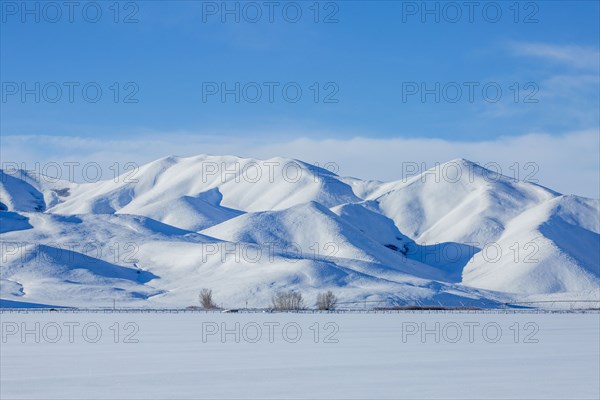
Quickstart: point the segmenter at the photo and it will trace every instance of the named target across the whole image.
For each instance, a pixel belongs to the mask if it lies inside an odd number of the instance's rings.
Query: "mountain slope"
[[[341,177],[321,168],[300,161],[281,158],[261,160],[201,155],[187,158],[167,157],[141,167],[135,174],[108,181],[79,184],[32,176],[26,172],[2,173],[0,184],[0,217],[1,297],[12,302],[67,305],[106,305],[114,300],[135,305],[182,306],[196,303],[199,289],[211,287],[226,304],[237,307],[248,301],[255,306],[268,306],[274,291],[296,289],[313,298],[321,291],[331,290],[348,303],[372,300],[385,304],[407,304],[443,301],[455,304],[477,304],[523,298],[600,297],[600,208],[599,201],[562,195],[544,187],[498,175],[466,160],[453,160],[409,179],[388,183]]]
[[[46,207],[43,194],[40,191],[25,180],[6,173],[0,170],[0,211],[44,211]]]
[[[222,196],[217,187],[206,192],[200,193],[196,197],[184,196],[172,199],[160,200],[137,208],[134,204],[129,204],[116,212],[119,214],[130,214],[141,215],[149,217],[173,226],[193,231],[198,231],[217,224],[242,214],[242,212],[237,210],[221,206]]]
[[[19,211],[32,212],[43,211],[67,199],[72,189],[79,185],[59,179],[29,172],[22,170],[14,170],[8,171],[0,170],[0,210]]]
[[[369,198],[378,202],[383,213],[394,221],[399,230],[418,242],[423,243],[449,242],[468,243],[483,245],[499,238],[508,222],[529,208],[555,197],[560,194],[528,182],[516,182],[511,178],[496,174],[470,161],[459,159],[438,166],[404,182],[398,182],[386,185],[378,191],[371,194]]]
[[[130,213],[140,208],[159,201],[179,199],[185,196],[195,197],[204,192],[217,188],[222,197],[222,206],[242,211],[259,211],[281,209],[310,201],[317,201],[328,206],[359,200],[352,191],[351,187],[337,179],[335,175],[328,171],[296,160],[277,158],[266,160],[245,159],[229,156],[198,156],[186,158],[170,157],[161,159],[141,167],[138,173],[132,176],[118,178],[118,182],[110,181],[80,185],[68,200],[54,207],[51,211],[70,214],[93,213],[113,213],[127,206]]]
[[[64,216],[41,213],[24,213],[33,228],[25,231],[15,231],[3,234],[0,252],[3,263],[0,272],[1,286],[0,297],[14,302],[48,304],[60,306],[111,306],[114,300],[121,306],[184,306],[196,303],[199,290],[204,287],[213,288],[219,299],[231,306],[239,306],[249,300],[252,306],[268,307],[274,291],[295,289],[301,291],[311,303],[320,291],[333,290],[344,301],[380,301],[382,305],[387,303],[442,300],[460,304],[479,304],[481,298],[488,303],[485,293],[451,284],[446,284],[424,279],[377,262],[296,253],[272,252],[260,245],[225,242],[203,235],[179,229],[144,217],[127,215],[90,215]],[[320,212],[328,213],[327,209],[317,206]],[[8,214],[0,212],[0,222]]]
[[[263,246],[272,246],[274,253],[284,253],[302,258],[308,258],[332,260],[342,259],[357,260],[384,265],[388,267],[390,273],[395,272],[431,279],[441,278],[441,274],[429,266],[412,261],[399,252],[386,247],[317,202],[309,202],[285,210],[254,213],[249,213],[202,231],[206,235],[236,243],[251,243]],[[379,271],[380,274],[388,272]]]
[[[596,291],[600,296],[600,252],[599,201],[580,198],[575,196],[560,196],[527,211],[509,225],[501,238],[488,251],[477,254],[464,271],[464,284],[499,291],[532,294],[546,294],[562,292],[577,292]]]

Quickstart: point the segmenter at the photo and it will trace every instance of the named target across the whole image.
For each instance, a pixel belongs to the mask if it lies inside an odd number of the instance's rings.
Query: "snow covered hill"
[[[327,207],[361,200],[353,194],[351,187],[326,170],[299,161],[280,158],[265,160],[246,159],[230,156],[221,157],[201,155],[187,158],[167,157],[150,163],[140,168],[139,172],[128,178],[107,181],[100,183],[83,184],[76,188],[68,199],[54,207],[53,212],[74,214],[89,213],[136,213],[139,209],[162,201],[179,200],[187,196],[195,198],[210,190],[219,189],[213,193],[222,196],[221,206],[246,211],[258,211],[282,209],[310,201],[316,201]]]
[[[60,305],[110,306],[114,300],[122,305],[151,306],[184,306],[196,304],[200,288],[212,288],[218,302],[230,307],[267,306],[276,291],[293,289],[302,292],[310,306],[319,292],[331,289],[345,303],[372,301],[382,304],[446,303],[451,304],[486,304],[524,298],[600,298],[600,201],[570,195],[566,196],[533,183],[514,181],[464,159],[454,160],[406,180],[391,182],[368,181],[338,176],[328,170],[296,160],[277,158],[262,160],[202,155],[188,158],[168,157],[149,163],[137,171],[109,181],[76,184],[18,171],[0,172],[0,298],[10,301]]]
[[[526,211],[508,225],[506,230],[495,244],[495,249],[489,248],[487,259],[482,252],[475,255],[472,262],[463,271],[463,283],[470,285],[495,290],[535,294],[543,293],[578,292],[592,291],[598,288],[598,276],[600,276],[599,206],[599,201],[570,196],[559,196]]]

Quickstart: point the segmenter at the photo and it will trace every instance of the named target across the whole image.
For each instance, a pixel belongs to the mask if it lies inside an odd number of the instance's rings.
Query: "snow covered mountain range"
[[[310,306],[319,292],[331,290],[346,304],[367,301],[382,305],[405,304],[490,305],[498,302],[549,299],[600,299],[600,201],[556,192],[532,183],[516,181],[463,159],[450,161],[409,179],[392,182],[368,181],[338,176],[328,170],[296,160],[277,158],[264,160],[202,155],[188,158],[166,157],[116,179],[91,183],[72,183],[20,171],[0,171],[0,297],[6,305],[47,304],[62,306],[112,306],[114,300],[120,306],[163,307],[197,305],[200,288],[212,288],[216,301],[226,307],[266,307],[277,291],[295,289],[302,293]]]

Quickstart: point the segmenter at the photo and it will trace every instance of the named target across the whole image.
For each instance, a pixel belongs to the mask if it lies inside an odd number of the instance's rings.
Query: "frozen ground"
[[[151,313],[29,313],[0,312],[2,331],[0,371],[0,395],[2,399],[35,398],[307,398],[563,399],[598,399],[600,395],[600,314],[403,313],[375,314],[291,314]],[[225,336],[220,335],[224,327],[229,330]],[[423,337],[424,328],[430,331]]]

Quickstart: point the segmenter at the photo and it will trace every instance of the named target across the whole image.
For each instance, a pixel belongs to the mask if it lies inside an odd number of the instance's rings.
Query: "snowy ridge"
[[[226,306],[268,306],[275,291],[294,289],[302,292],[310,306],[319,292],[332,289],[342,301],[379,301],[383,304],[445,303],[478,305],[523,298],[600,297],[600,201],[573,196],[565,196],[544,187],[498,175],[467,160],[454,160],[406,180],[385,183],[338,176],[323,168],[295,160],[280,158],[261,160],[235,157],[201,155],[187,158],[166,157],[143,166],[134,174],[128,173],[114,180],[80,184],[32,176],[22,171],[1,171],[0,179],[0,234],[1,244],[0,297],[5,300],[39,304],[106,306],[114,301],[139,306],[184,306],[196,304],[199,290],[208,286]]]

